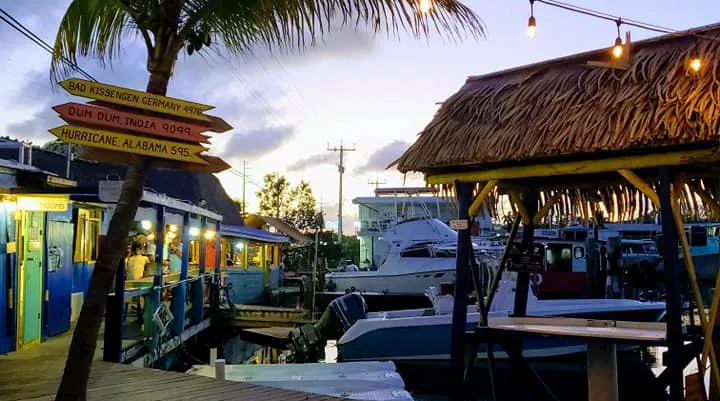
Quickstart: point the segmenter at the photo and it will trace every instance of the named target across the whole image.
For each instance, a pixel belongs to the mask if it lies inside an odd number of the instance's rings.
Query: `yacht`
[[[378,270],[330,272],[325,275],[326,288],[328,291],[374,293],[389,295],[422,295],[428,287],[451,283],[455,281],[455,274],[457,233],[448,226],[436,218],[418,218],[397,223],[376,241],[376,255],[379,266]],[[475,250],[479,251],[479,246],[474,244]]]

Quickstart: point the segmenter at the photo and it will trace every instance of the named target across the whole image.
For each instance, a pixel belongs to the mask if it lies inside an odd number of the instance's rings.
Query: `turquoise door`
[[[73,277],[72,252],[72,242],[73,226],[71,222],[52,220],[49,214],[46,230],[46,251],[47,281],[46,285],[47,295],[45,302],[45,311],[48,336],[55,336],[70,329],[72,281]]]
[[[20,264],[20,270],[18,275],[20,295],[18,307],[20,311],[18,318],[18,349],[41,342],[41,305],[42,307],[43,250],[44,212],[24,212],[22,224],[22,252],[19,256]]]

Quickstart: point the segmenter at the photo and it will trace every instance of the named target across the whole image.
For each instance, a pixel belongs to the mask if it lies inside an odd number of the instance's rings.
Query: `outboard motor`
[[[295,329],[289,334],[290,343],[289,347],[294,353],[296,363],[309,362],[316,362],[323,351],[327,340],[339,338],[357,321],[366,317],[368,310],[364,299],[359,293],[349,293],[333,300],[328,306],[318,321],[314,324],[306,324]]]

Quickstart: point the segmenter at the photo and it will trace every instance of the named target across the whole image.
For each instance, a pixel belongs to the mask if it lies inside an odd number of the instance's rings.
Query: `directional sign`
[[[124,131],[130,131],[157,136],[170,138],[183,141],[209,143],[208,137],[200,134],[207,128],[197,125],[165,119],[88,105],[70,102],[52,108],[59,113],[61,118],[70,124],[91,125],[101,128]]]
[[[192,172],[213,173],[219,173],[232,167],[221,159],[217,157],[206,155],[199,156],[208,163],[204,164],[189,163],[173,160],[156,159],[153,163],[153,168],[181,170]],[[80,152],[80,157],[87,160],[92,160],[105,163],[127,166],[133,163],[130,154],[96,148],[84,147]]]
[[[206,131],[209,131],[217,133],[222,133],[234,128],[223,119],[219,117],[211,115],[205,115],[208,120],[203,122],[197,121],[192,122],[195,124],[202,125]],[[87,103],[97,106],[133,112],[134,108],[118,106],[111,103],[96,100],[92,100]],[[176,116],[166,116],[165,118],[180,122],[187,122],[186,119]]]
[[[209,121],[208,117],[202,113],[214,107],[182,100],[121,87],[75,78],[71,78],[60,82],[60,86],[64,88],[70,94],[134,108],[165,114],[203,121]]]
[[[50,132],[64,142],[85,146],[136,154],[166,159],[176,160],[190,163],[207,164],[207,162],[198,154],[205,150],[204,146],[136,136],[78,126],[65,125],[50,130]]]

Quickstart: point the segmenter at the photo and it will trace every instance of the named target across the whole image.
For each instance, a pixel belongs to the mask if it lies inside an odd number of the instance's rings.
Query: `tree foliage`
[[[280,219],[301,232],[313,232],[324,227],[324,220],[322,216],[316,209],[316,201],[309,183],[303,180],[294,188],[285,177],[276,173],[265,174],[263,188],[255,194],[259,197],[259,214]]]

